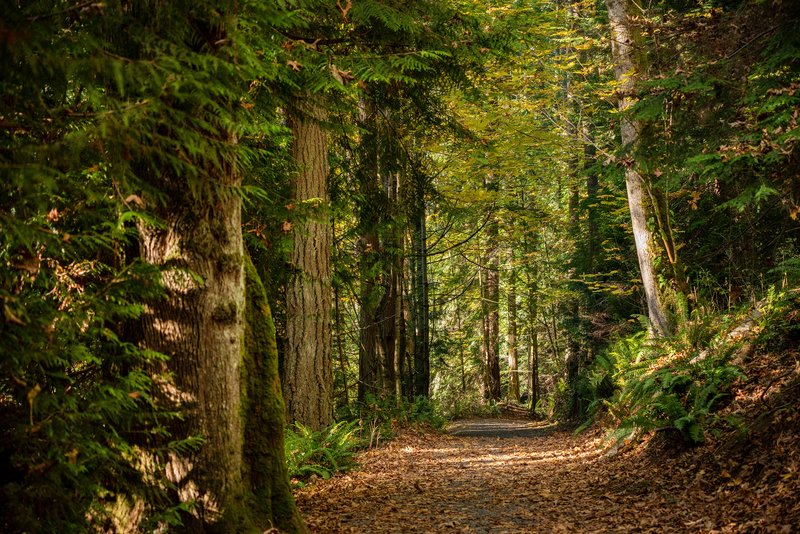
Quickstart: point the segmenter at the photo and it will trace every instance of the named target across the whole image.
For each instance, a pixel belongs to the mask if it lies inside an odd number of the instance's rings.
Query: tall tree
[[[654,268],[655,252],[653,248],[655,237],[647,225],[648,211],[648,184],[645,177],[640,173],[637,163],[632,155],[639,141],[640,123],[628,112],[635,102],[635,87],[638,73],[642,70],[639,57],[644,52],[637,48],[637,39],[631,19],[632,2],[628,0],[606,0],[611,32],[612,53],[615,65],[614,69],[618,85],[618,107],[621,114],[620,121],[621,142],[629,155],[623,161],[632,227],[641,277],[652,331],[657,336],[667,335],[670,330],[660,295]]]
[[[499,301],[500,297],[499,284],[499,224],[495,215],[491,214],[487,225],[481,264],[481,292],[483,341],[482,345],[485,370],[485,375],[484,395],[486,399],[498,400],[502,397],[500,373],[499,338]],[[491,191],[496,191],[497,184],[491,176],[485,180],[485,187]]]
[[[297,167],[292,180],[292,200],[296,217],[292,228],[293,244],[291,259],[292,275],[286,292],[286,350],[284,360],[284,391],[289,419],[319,429],[329,425],[333,416],[332,317],[331,257],[332,244],[332,229],[329,218],[328,163],[328,135],[322,123],[326,114],[318,105],[296,100],[289,112],[289,120],[292,133],[292,155]]]
[[[508,280],[507,284],[508,288],[507,293],[507,341],[509,381],[508,398],[516,402],[520,401],[520,388],[518,354],[518,343],[517,328],[518,324],[517,283],[517,274],[515,264],[515,256],[513,248],[508,251],[509,260],[508,265],[509,269]]]

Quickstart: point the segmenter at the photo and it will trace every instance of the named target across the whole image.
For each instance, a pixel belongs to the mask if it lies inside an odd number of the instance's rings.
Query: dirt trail
[[[598,448],[601,439],[597,434],[576,436],[544,424],[527,421],[482,419],[461,422],[452,426],[449,434],[404,433],[386,446],[366,452],[359,457],[361,467],[352,473],[315,484],[298,493],[298,502],[312,532],[462,532],[466,533],[541,532],[633,532],[698,531],[713,528],[698,509],[696,499],[686,500],[686,487],[665,479],[649,480],[633,470],[622,470]]]

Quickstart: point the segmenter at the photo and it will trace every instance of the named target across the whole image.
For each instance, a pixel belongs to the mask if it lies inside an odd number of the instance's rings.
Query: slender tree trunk
[[[510,268],[508,286],[508,352],[509,384],[508,399],[519,403],[520,397],[519,369],[518,360],[517,325],[517,289],[516,284],[517,278],[514,263],[514,253],[512,248],[509,251]]]
[[[292,153],[297,169],[292,181],[292,194],[298,216],[292,229],[293,245],[291,257],[292,275],[287,288],[286,305],[286,347],[284,388],[289,422],[297,421],[317,430],[331,424],[333,412],[332,335],[331,326],[331,265],[332,231],[329,223],[328,168],[328,136],[320,123],[324,114],[319,108],[305,109],[298,106],[288,113],[293,136]]]
[[[359,321],[359,372],[358,395],[359,401],[363,401],[366,395],[378,395],[382,388],[382,351],[383,347],[380,338],[380,289],[377,280],[380,259],[378,250],[379,244],[377,234],[374,230],[366,230],[362,237],[360,279],[361,283]]]
[[[669,334],[669,327],[659,294],[653,265],[654,253],[653,249],[654,237],[647,226],[647,193],[648,187],[643,176],[638,172],[635,162],[629,157],[625,163],[626,185],[632,225],[638,260],[652,333],[657,336],[663,336]],[[621,142],[632,154],[639,141],[639,123],[626,113],[634,103],[635,78],[639,67],[632,24],[629,19],[629,12],[631,5],[629,0],[606,0],[612,39],[612,53],[615,64],[615,72],[619,87],[618,91],[620,95],[618,106],[621,116]]]
[[[404,378],[404,394],[409,401],[413,401],[414,397],[415,378],[414,361],[416,339],[415,296],[415,273],[414,242],[412,236],[410,247],[412,254],[404,260],[403,277],[403,294],[407,296],[403,300],[403,331],[404,347],[403,358],[405,363]]]
[[[340,372],[342,377],[343,396],[345,405],[349,404],[350,397],[347,374],[347,360],[345,356],[340,309],[340,299],[338,290],[335,286],[333,289],[334,295],[334,327],[336,338],[336,343],[340,368]]]
[[[586,273],[595,273],[599,248],[598,199],[599,187],[598,176],[596,172],[592,172],[591,169],[596,162],[596,150],[591,137],[591,133],[588,127],[584,126],[583,133],[585,139],[584,152],[584,170],[586,171],[587,203],[587,234],[586,238],[587,246]]]
[[[460,308],[457,304],[455,307],[456,322],[456,326],[458,334],[459,354],[460,373],[461,391],[462,393],[466,393],[467,388],[466,379],[466,361],[464,347],[464,336],[462,328],[462,322]]]
[[[413,274],[414,316],[415,331],[414,346],[414,395],[428,397],[430,384],[429,311],[428,283],[427,268],[427,235],[426,210],[423,198],[418,198],[414,228],[414,248],[412,256],[415,267]],[[420,190],[418,194],[423,195],[422,187],[418,186]]]
[[[499,357],[499,262],[497,244],[499,230],[497,220],[493,218],[487,225],[487,238],[482,270],[482,307],[484,363],[486,367],[484,397],[491,400],[500,400],[502,394],[501,387]]]
[[[401,270],[402,237],[399,233],[399,225],[395,223],[394,219],[397,208],[399,184],[399,173],[386,169],[383,174],[383,192],[388,208],[384,214],[386,233],[383,262],[384,268],[382,278],[382,283],[384,291],[380,306],[380,323],[379,328],[382,347],[384,376],[383,380],[384,388],[389,392],[396,389],[395,385],[397,373],[396,364],[396,350],[398,343],[398,327],[397,323],[398,303],[401,293],[399,283],[399,278]]]
[[[403,272],[402,263],[396,272],[395,283],[395,289],[397,296],[395,300],[395,313],[394,318],[396,337],[393,354],[394,358],[393,364],[394,368],[394,387],[396,404],[401,407],[403,396],[403,357],[405,349],[405,333],[403,311],[403,289],[402,276]]]
[[[528,320],[527,324],[528,344],[529,389],[530,393],[531,407],[531,414],[536,416],[536,409],[539,398],[539,377],[538,373],[539,365],[539,353],[538,330],[536,324],[538,317],[538,291],[535,277],[529,273],[527,277],[528,297]]]

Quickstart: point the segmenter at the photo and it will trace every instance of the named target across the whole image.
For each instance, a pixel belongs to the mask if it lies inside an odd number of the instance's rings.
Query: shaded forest
[[[800,302],[800,3],[789,0],[537,0],[511,2],[460,0],[115,1],[33,0],[6,2],[0,11],[0,528],[7,532],[308,532],[333,523],[305,522],[295,502],[311,503],[307,486],[354,466],[354,449],[378,449],[395,435],[412,450],[417,429],[455,419],[509,414],[599,437],[616,454],[645,449],[655,466],[667,461],[687,477],[701,468],[735,495],[766,495],[774,504],[760,524],[733,512],[718,524],[689,512],[681,531],[779,531],[800,519],[797,502]],[[575,436],[536,433],[514,447],[536,452]],[[581,530],[580,522],[506,524],[507,531]],[[723,450],[729,462],[706,463]],[[600,485],[605,470],[587,474]]]

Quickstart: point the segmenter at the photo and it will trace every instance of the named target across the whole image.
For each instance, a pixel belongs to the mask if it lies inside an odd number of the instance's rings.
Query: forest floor
[[[742,389],[755,404],[767,402],[771,409],[760,408],[751,422],[754,430],[745,438],[732,436],[695,447],[684,446],[662,432],[648,443],[615,448],[604,442],[602,431],[597,429],[578,434],[543,422],[515,419],[473,419],[453,423],[446,433],[408,429],[399,432],[394,440],[360,454],[358,469],[328,480],[319,480],[297,492],[297,502],[312,532],[404,533],[439,532],[487,533],[565,532],[800,532],[800,419],[796,405],[800,383],[797,372],[783,378],[778,387],[765,366],[763,379],[750,380]],[[749,407],[745,398],[736,408],[746,414]]]

